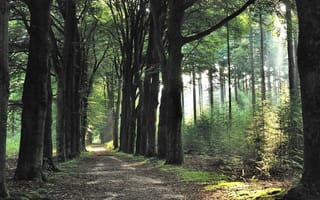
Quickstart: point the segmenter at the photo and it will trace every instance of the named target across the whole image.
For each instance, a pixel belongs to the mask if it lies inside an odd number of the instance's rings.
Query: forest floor
[[[189,200],[212,199],[226,200],[237,199],[274,199],[290,186],[291,182],[282,180],[245,180],[239,181],[223,174],[218,173],[200,172],[198,168],[203,168],[204,159],[186,158],[186,163],[183,168],[175,166],[169,166],[161,164],[155,159],[147,160],[143,158],[130,156],[120,153],[115,153],[107,152],[103,146],[95,146],[90,148],[90,152],[83,155],[78,159],[69,161],[58,166],[62,172],[47,172],[48,181],[40,183],[35,182],[17,181],[13,180],[12,178],[8,180],[8,187],[13,197],[9,199],[22,200],[34,199],[77,200],[167,200],[191,199]],[[14,161],[9,161],[9,171],[8,176],[13,178],[14,168]]]

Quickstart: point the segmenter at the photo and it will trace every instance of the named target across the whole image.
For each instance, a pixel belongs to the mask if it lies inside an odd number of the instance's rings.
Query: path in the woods
[[[240,195],[241,199],[256,199],[255,196],[267,192],[264,199],[270,199],[281,192],[280,188],[287,189],[291,182],[271,180],[267,181],[257,180],[241,182],[228,182],[228,187],[223,187],[210,191],[204,191],[202,186],[193,182],[182,180],[173,173],[159,169],[159,165],[137,161],[127,156],[117,153],[115,154],[107,152],[103,146],[95,146],[90,148],[90,152],[77,159],[69,161],[60,165],[61,172],[47,174],[48,181],[41,183],[34,182],[16,181],[9,179],[8,183],[9,189],[14,196],[11,200],[41,199],[52,200],[170,200],[176,200],[185,199],[190,200],[221,199],[239,199],[234,196]],[[13,177],[15,163],[9,164],[8,177]],[[250,198],[253,194],[254,198]]]
[[[106,152],[104,148],[98,146],[93,148],[93,154],[82,158],[78,161],[72,161],[64,166],[62,173],[56,173],[49,176],[50,181],[43,186],[44,191],[46,191],[46,195],[51,199],[70,199],[79,200],[83,199],[87,200],[139,200],[146,199],[144,200],[189,199],[198,199],[196,196],[196,189],[187,183],[179,180],[172,174],[164,172],[153,166],[144,164],[141,162],[134,161],[128,158]]]

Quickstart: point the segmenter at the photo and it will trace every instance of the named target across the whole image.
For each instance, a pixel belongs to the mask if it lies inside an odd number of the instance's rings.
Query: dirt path
[[[11,191],[16,192],[22,192],[35,193],[41,196],[45,199],[68,200],[66,199],[81,200],[144,200],[189,199],[199,199],[197,189],[189,183],[181,181],[174,175],[160,170],[151,165],[147,165],[142,162],[136,162],[126,157],[107,153],[103,147],[97,146],[91,149],[92,155],[82,157],[77,161],[71,161],[60,166],[63,172],[48,174],[49,181],[45,183],[26,183],[9,181],[9,187],[12,186]]]

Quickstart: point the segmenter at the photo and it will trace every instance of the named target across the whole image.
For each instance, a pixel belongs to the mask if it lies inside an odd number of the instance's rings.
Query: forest
[[[316,0],[237,0],[231,1],[213,0],[0,0],[0,199],[220,199],[266,199],[315,200],[320,199],[320,3]]]

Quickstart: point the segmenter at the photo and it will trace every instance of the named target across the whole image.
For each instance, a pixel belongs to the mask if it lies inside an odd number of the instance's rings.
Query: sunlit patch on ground
[[[97,152],[95,153],[104,152],[106,151],[105,147],[101,146],[88,146],[86,147],[87,151],[92,152]]]
[[[264,181],[252,182],[233,182],[222,181],[213,183],[204,187],[204,191],[209,191],[212,193],[211,198],[215,199],[218,198],[232,200],[253,200],[258,199],[271,200],[280,195],[284,192],[283,185],[281,185],[277,182],[268,182]]]

